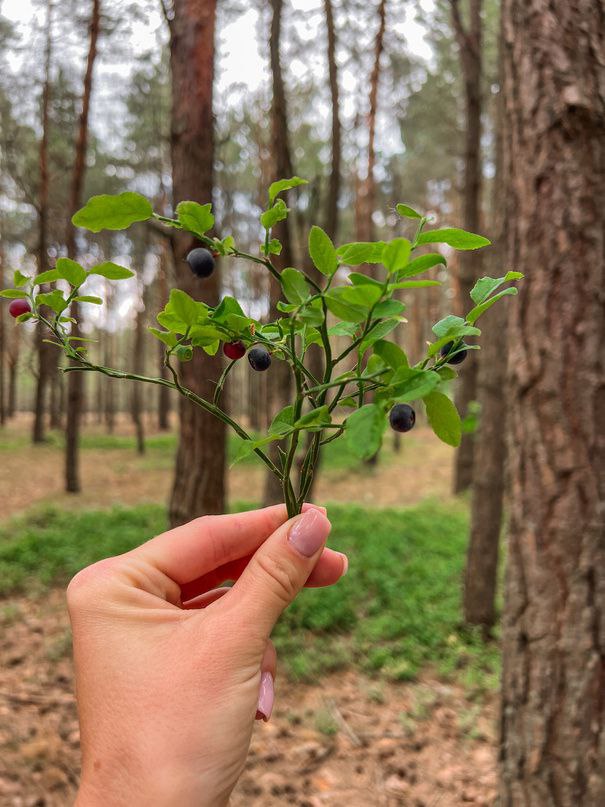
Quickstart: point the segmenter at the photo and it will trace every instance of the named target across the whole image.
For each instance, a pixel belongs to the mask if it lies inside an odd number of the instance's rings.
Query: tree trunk
[[[5,317],[5,306],[0,304],[0,426],[4,425],[8,415],[7,408],[7,393],[6,374],[8,349],[7,342],[7,333]],[[5,284],[3,235],[0,230],[0,288],[4,288]]]
[[[503,0],[504,86],[507,125],[504,168],[508,183],[508,265],[526,273],[518,303],[511,305],[509,326],[511,511],[503,636],[503,694],[501,736],[501,805],[513,807],[598,807],[605,804],[605,472],[605,320],[603,302],[605,283],[605,16],[602,3],[589,0]]]
[[[42,94],[41,117],[41,136],[39,150],[38,234],[38,252],[37,257],[38,273],[46,272],[48,259],[47,238],[49,182],[48,157],[52,47],[53,1],[47,0],[47,26],[44,65],[44,84]],[[50,345],[44,341],[47,337],[45,326],[40,321],[36,327],[36,342],[37,364],[32,441],[39,444],[45,440],[45,413],[50,364]]]
[[[145,287],[143,287],[142,294],[142,306],[137,312],[135,322],[135,326],[133,352],[133,361],[134,371],[136,374],[143,375],[145,371],[145,338],[144,329],[146,293]],[[134,383],[132,391],[132,416],[135,428],[137,451],[139,455],[145,454],[145,446],[143,416],[143,385],[139,383]]]
[[[164,239],[160,246],[160,265],[157,280],[157,295],[158,310],[161,310],[167,302],[169,294],[168,289],[168,264],[170,259],[170,255],[168,245]],[[165,431],[169,429],[170,404],[170,389],[164,386],[158,386],[158,427],[161,431]],[[162,378],[168,378],[168,371],[164,363],[165,349],[163,343],[158,343],[158,375]]]
[[[8,348],[8,384],[7,407],[7,414],[9,418],[13,418],[17,410],[18,372],[20,330],[14,328]]]
[[[293,174],[289,143],[287,106],[280,57],[281,29],[283,0],[271,0],[272,15],[269,44],[273,94],[271,114],[272,136],[272,151],[275,175],[273,179],[287,178]],[[289,365],[284,361],[274,361],[269,371],[267,394],[268,402],[267,408],[271,417],[290,402],[291,378]],[[290,223],[287,219],[277,223],[273,230],[273,236],[282,242],[282,253],[278,256],[274,256],[274,264],[279,271],[294,264],[292,249]],[[265,505],[281,502],[283,498],[283,492],[278,479],[271,472],[266,471],[263,501]],[[270,281],[270,319],[280,316],[276,306],[281,297],[281,285],[271,276]],[[280,442],[276,442],[271,445],[269,454],[274,463],[281,463],[279,452]]]
[[[482,21],[481,16],[482,0],[469,0],[469,22],[466,27],[461,19],[458,0],[451,0],[452,19],[460,53],[465,97],[465,144],[463,210],[463,226],[472,232],[481,230],[480,217],[482,166],[481,155],[481,116],[482,102],[481,93],[482,71]],[[471,307],[470,292],[481,271],[481,254],[479,250],[460,253],[458,284],[462,316]],[[477,396],[477,380],[478,360],[477,351],[470,351],[466,361],[462,367],[456,391],[456,405],[463,419],[468,413],[469,405]],[[456,455],[454,479],[454,492],[459,493],[470,487],[473,477],[473,455],[475,442],[473,433],[463,434],[462,441]]]
[[[100,22],[100,0],[92,0],[89,46],[83,89],[82,107],[76,143],[70,202],[70,212],[75,213],[81,205],[83,185],[86,167],[86,157],[88,137],[88,125],[94,65],[96,59]],[[67,492],[75,493],[81,491],[81,484],[79,468],[79,434],[84,392],[83,385],[83,373],[76,371],[68,373],[67,388],[65,475],[65,488]],[[72,258],[76,256],[75,230],[70,217],[66,235],[66,248],[68,256]],[[72,335],[79,336],[79,305],[72,302],[71,315],[77,322],[72,327]]]
[[[61,355],[54,351],[51,355],[53,366],[50,381],[50,428],[56,430],[61,429],[62,425],[62,408],[61,410],[62,395],[63,375],[60,368]],[[56,360],[57,366],[53,367]]]
[[[175,200],[191,200],[203,203],[211,202],[213,187],[214,130],[212,105],[213,95],[216,0],[174,0],[174,18],[170,21],[170,45],[173,99],[171,145],[173,173],[173,192]],[[180,429],[174,481],[170,505],[170,522],[174,527],[204,513],[219,513],[225,510],[225,427],[223,423],[182,397],[180,403]],[[220,293],[219,271],[215,271],[201,286],[183,259],[194,244],[189,236],[177,234],[173,241],[177,285],[196,299],[202,296],[209,305],[217,305]],[[191,362],[183,364],[180,369],[183,383],[204,399],[213,399],[214,383],[222,369],[221,355],[210,357],[198,348]]]

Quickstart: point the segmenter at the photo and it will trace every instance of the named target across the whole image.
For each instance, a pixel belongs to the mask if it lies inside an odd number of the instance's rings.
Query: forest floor
[[[399,641],[385,615],[369,616],[358,635],[326,638],[329,649],[341,642],[346,661],[332,672],[310,640],[313,631],[302,632],[301,648],[288,647],[291,625],[306,625],[317,602],[309,597],[277,638],[279,654],[316,652],[319,675],[312,666],[298,681],[289,665],[280,667],[275,711],[270,723],[257,725],[247,766],[232,800],[234,807],[292,805],[447,807],[464,804],[493,805],[496,795],[496,694],[482,677],[443,673],[474,662],[473,649],[456,636],[452,603],[435,612],[421,630],[431,629],[430,619],[436,620],[435,663],[406,669],[401,658],[392,669],[367,648],[393,648]],[[0,599],[0,805],[53,807],[70,803],[77,787],[79,763],[79,736],[73,693],[69,628],[64,606],[63,587],[50,583],[32,585]],[[156,504],[168,496],[174,439],[164,435],[152,436],[145,457],[135,455],[126,423],[108,438],[98,430],[88,429],[82,459],[85,492],[76,498],[61,493],[62,455],[57,441],[35,448],[28,445],[25,422],[0,434],[0,488],[3,493],[4,517],[29,512],[45,515],[49,502],[57,510],[58,530],[64,529],[65,509],[76,507],[84,519],[91,508]],[[388,451],[376,468],[354,467],[346,452],[327,457],[315,500],[386,506],[413,506],[428,497],[436,503],[438,530],[453,545],[445,519],[455,520],[461,533],[460,504],[449,497],[451,454],[421,428],[398,455]],[[250,502],[262,479],[262,469],[244,464],[231,472],[230,493],[233,498]],[[409,540],[416,556],[423,553],[413,543],[432,520],[433,505],[410,512]],[[346,603],[352,602],[362,579],[353,568],[341,599],[343,626],[346,622]],[[346,535],[352,532],[356,518],[346,521],[344,508],[336,506],[342,526],[335,536],[336,548],[347,548]],[[400,511],[390,511],[389,517],[370,516],[386,537],[401,519]],[[444,575],[451,556],[444,555],[442,565],[429,568],[429,577]],[[416,614],[428,610],[419,599],[411,608],[409,628],[415,627]],[[417,589],[401,596],[422,597],[422,579]],[[361,553],[363,529],[352,544]],[[432,596],[440,602],[449,598],[437,588]],[[333,613],[336,601],[326,599],[324,607]],[[463,535],[454,552],[462,555]],[[422,568],[410,572],[422,578]],[[393,599],[390,610],[401,609]]]

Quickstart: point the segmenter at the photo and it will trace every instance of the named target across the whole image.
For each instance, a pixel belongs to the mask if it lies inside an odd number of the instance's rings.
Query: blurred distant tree
[[[518,306],[512,306],[509,326],[511,511],[503,629],[503,693],[500,754],[502,770],[500,801],[501,807],[574,806],[596,807],[605,803],[605,333],[603,295],[605,273],[605,16],[602,3],[586,0],[503,0],[505,131],[503,172],[507,180],[508,263],[527,274]]]

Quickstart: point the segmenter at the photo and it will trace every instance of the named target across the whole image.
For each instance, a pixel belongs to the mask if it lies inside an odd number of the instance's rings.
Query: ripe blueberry
[[[30,304],[27,300],[23,299],[15,299],[11,301],[8,309],[9,313],[12,317],[16,318],[23,314],[31,312],[31,308]]]
[[[268,352],[264,348],[256,347],[248,352],[248,360],[252,369],[259,371],[264,371],[268,369],[271,363],[271,358]]]
[[[197,277],[204,278],[209,277],[215,269],[215,261],[211,252],[204,248],[200,247],[192,249],[187,255],[186,260],[191,270]]]
[[[416,417],[414,409],[407,404],[397,404],[390,410],[389,421],[393,430],[404,433],[410,431],[414,426]]]
[[[458,352],[447,361],[448,364],[459,364],[464,361],[468,353],[468,350],[461,350]],[[457,349],[462,346],[461,343],[456,344],[452,341],[444,345],[441,349],[441,356],[445,359],[452,350]]]
[[[234,360],[240,359],[245,355],[246,351],[245,344],[241,341],[235,341],[230,343],[224,343],[223,348],[224,355],[228,358]]]

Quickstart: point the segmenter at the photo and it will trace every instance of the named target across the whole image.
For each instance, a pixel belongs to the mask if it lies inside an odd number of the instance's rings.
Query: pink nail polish
[[[263,672],[261,678],[258,702],[256,719],[262,719],[265,723],[269,720],[271,715],[274,701],[274,684],[273,677],[270,672]]]
[[[306,557],[312,557],[324,545],[331,528],[331,524],[324,514],[320,510],[312,509],[302,514],[294,523],[289,532],[288,539],[292,546],[302,555]]]
[[[343,577],[347,574],[349,565],[349,563],[347,555],[343,553],[339,553],[341,556],[343,560],[343,569],[341,573],[341,577]]]

